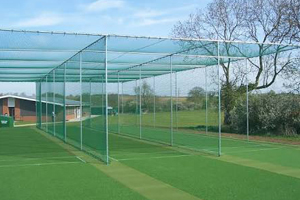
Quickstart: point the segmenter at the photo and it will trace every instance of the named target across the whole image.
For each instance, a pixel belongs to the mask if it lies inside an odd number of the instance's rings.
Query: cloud
[[[169,23],[175,22],[179,20],[178,18],[168,18],[156,19],[144,18],[146,19],[141,19],[140,22],[139,22],[134,25],[141,26],[147,26],[160,24]]]
[[[148,18],[152,17],[156,17],[161,16],[167,14],[167,12],[163,11],[162,11],[147,9],[148,10],[139,11],[134,14],[135,17]]]
[[[89,12],[93,12],[102,11],[114,8],[122,8],[125,4],[126,3],[122,0],[98,0],[94,2],[84,6],[85,10],[85,11]]]
[[[26,28],[31,27],[35,27],[52,26],[57,25],[63,22],[63,18],[59,16],[54,14],[45,13],[38,16],[27,19],[20,21],[14,25],[17,27],[24,27]]]
[[[182,19],[178,15],[178,13],[181,13],[185,11],[191,10],[195,8],[195,5],[187,5],[189,6],[173,7],[164,10],[160,9],[149,9],[149,8],[142,10],[138,10],[133,16],[136,22],[133,24],[136,26],[148,26],[160,24],[171,23],[176,22]]]

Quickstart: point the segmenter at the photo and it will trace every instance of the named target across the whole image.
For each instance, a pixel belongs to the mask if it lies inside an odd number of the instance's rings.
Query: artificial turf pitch
[[[109,167],[97,160],[49,135],[34,128],[23,128],[4,128],[0,130],[0,191],[1,199],[32,199],[70,199],[74,200],[85,199],[190,199],[215,200],[251,200],[255,199],[270,200],[298,200],[300,196],[300,147],[294,146],[246,141],[227,138],[222,140],[224,156],[218,157],[213,155],[145,141],[121,135],[109,134],[109,142],[111,162]]]

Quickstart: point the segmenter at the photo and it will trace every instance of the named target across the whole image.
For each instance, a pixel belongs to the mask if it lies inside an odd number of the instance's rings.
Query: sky
[[[1,3],[0,12],[1,23],[0,28],[5,29],[38,30],[94,33],[111,34],[135,35],[146,36],[170,36],[172,28],[176,22],[186,20],[190,13],[195,12],[197,8],[203,8],[212,0],[10,0]],[[31,83],[1,83],[0,93],[15,92],[19,93],[24,92],[30,95],[35,93],[35,85]]]

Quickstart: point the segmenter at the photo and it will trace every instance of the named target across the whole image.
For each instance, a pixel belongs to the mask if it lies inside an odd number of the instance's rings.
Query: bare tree
[[[296,29],[294,33],[295,37],[298,42],[300,42],[300,9],[300,1],[298,0],[290,0],[289,7],[289,15],[285,18],[287,23],[292,24],[290,25],[296,27]]]
[[[297,31],[292,23],[286,23],[293,1],[281,0],[214,0],[212,3],[208,4],[205,10],[198,10],[195,14],[191,14],[188,20],[183,22],[179,22],[175,25],[172,33],[176,37],[203,38],[227,40],[245,40],[260,43],[268,42],[285,43],[291,43],[295,40]],[[288,58],[284,61],[280,61],[282,47],[278,46],[274,55],[270,56],[263,56],[264,52],[268,50],[269,46],[256,44],[259,50],[258,63],[249,58],[250,65],[250,69],[255,78],[248,86],[250,91],[253,90],[268,88],[273,84],[279,75],[289,67],[291,63],[289,59],[290,55],[284,55]],[[237,75],[232,68],[233,63],[231,59],[225,61],[221,59],[221,66],[223,70],[224,78],[222,81],[222,102],[224,109],[224,124],[231,124],[230,114],[231,110],[235,107],[237,96],[246,93],[246,86],[242,79],[244,73],[242,69]],[[229,54],[232,47],[229,43],[224,49]],[[207,52],[213,54],[208,48]]]
[[[141,87],[139,86],[134,88],[135,93],[137,96],[140,95],[140,88],[141,90],[141,98],[142,108],[145,112],[146,109],[148,111],[152,109],[153,105],[153,97],[154,93],[152,88],[151,87],[148,83],[144,81],[141,86]]]

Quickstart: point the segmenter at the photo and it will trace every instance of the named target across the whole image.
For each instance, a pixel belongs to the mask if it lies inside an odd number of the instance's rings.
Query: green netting
[[[47,78],[47,131],[52,134],[55,135],[55,128],[54,124],[55,120],[55,114],[54,97],[54,93],[55,89],[54,84],[54,75],[52,71]]]
[[[47,109],[47,89],[46,78],[45,78],[41,80],[41,89],[40,93],[41,99],[41,122],[42,120],[41,125],[41,129],[45,131],[46,131],[47,117],[46,113]]]
[[[55,112],[54,116],[55,124],[55,133],[58,138],[63,139],[65,138],[65,105],[64,86],[64,73],[65,71],[64,66],[54,70],[54,86],[55,90],[54,95],[54,102]]]
[[[220,155],[221,125],[226,114],[221,97],[222,93],[221,82],[225,78],[220,64],[230,62],[230,64],[245,62],[246,59],[295,49],[299,46],[290,45],[264,44],[243,42],[145,37],[136,37],[112,35],[98,35],[59,33],[10,31],[0,30],[0,81],[18,81],[37,82],[37,126],[63,140],[108,162],[108,129],[112,132],[171,145],[182,146],[193,149],[202,150]],[[242,115],[242,129],[237,130],[243,133],[249,131],[248,109],[248,92],[237,99]],[[252,73],[244,65],[240,65],[242,74]],[[196,96],[190,97],[193,91],[199,92]],[[241,84],[247,85],[246,78]]]
[[[83,68],[91,70],[86,75],[87,78],[94,75],[93,72],[96,65],[103,75],[105,62],[98,62],[97,58],[104,58],[107,52],[108,72],[110,76],[108,82],[117,82],[117,75],[116,71],[121,71],[142,64],[148,63],[147,67],[143,68],[148,72],[143,73],[145,77],[164,74],[168,66],[168,61],[159,58],[173,56],[173,71],[180,71],[185,70],[202,65],[207,66],[217,65],[217,61],[216,57],[219,55],[222,62],[227,62],[230,57],[231,61],[240,59],[272,54],[276,52],[281,52],[298,48],[298,46],[273,44],[262,44],[245,42],[225,41],[203,40],[163,38],[147,37],[136,37],[112,35],[93,35],[83,34],[32,32],[20,31],[10,31],[0,30],[0,47],[1,51],[0,60],[0,81],[26,81],[33,82],[41,80],[45,75],[84,48],[88,46],[89,55],[87,55],[83,63]],[[135,72],[122,74],[124,73],[119,73],[119,81],[124,81],[132,79],[137,79],[140,77]],[[107,36],[108,44],[106,53],[104,45],[96,42]],[[72,70],[72,64],[69,60],[69,70]],[[76,66],[73,71],[76,75]]]
[[[41,128],[42,118],[42,108],[41,91],[41,82],[36,82],[36,126],[37,128]]]
[[[219,146],[219,97],[219,69],[217,65],[208,67],[199,66],[193,69],[181,71],[173,71],[173,56],[168,56],[148,64],[133,67],[128,70],[118,72],[118,74],[134,73],[139,75],[140,79],[123,82],[119,82],[116,88],[111,84],[110,88],[119,94],[109,94],[109,105],[115,105],[115,96],[119,97],[118,106],[119,113],[117,120],[113,115],[109,115],[111,131],[116,133],[165,144],[173,146],[178,146],[196,150],[204,151],[218,155],[220,151]],[[159,75],[150,77],[145,76],[149,65],[155,64],[155,62],[168,63],[168,67],[165,66],[163,75]]]
[[[96,64],[105,62],[104,57],[99,53],[90,51],[92,48],[100,50],[100,47],[105,45],[105,40],[101,40],[82,51],[50,72],[41,82],[41,111],[37,110],[40,113],[42,121],[40,128],[70,144],[80,149],[90,153],[106,162],[108,161],[107,150],[106,113],[105,111],[106,105],[106,101],[105,76],[102,67]],[[95,64],[88,63],[87,60],[94,60]]]

